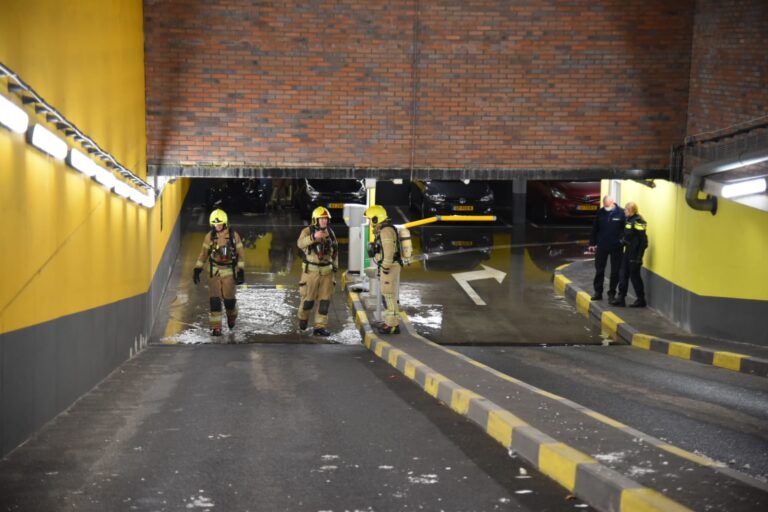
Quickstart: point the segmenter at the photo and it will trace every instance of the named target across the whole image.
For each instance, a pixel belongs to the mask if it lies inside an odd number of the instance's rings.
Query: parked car
[[[494,206],[494,195],[487,181],[472,181],[466,182],[459,180],[415,180],[411,182],[409,199],[411,208],[419,212],[422,217],[430,217],[435,215],[458,214],[485,215],[492,214]]]
[[[209,212],[216,208],[221,208],[228,212],[253,213],[265,213],[271,192],[271,183],[269,179],[217,179],[208,189],[206,195],[206,206]]]
[[[332,216],[332,222],[342,219],[344,203],[366,204],[366,191],[363,180],[353,179],[301,179],[295,198],[296,205],[303,219],[309,219],[314,208],[321,206],[328,208]]]
[[[529,218],[541,222],[553,219],[592,219],[600,206],[600,182],[594,181],[587,182],[573,181],[529,181],[527,188],[527,211]]]
[[[422,243],[422,252],[424,256],[423,264],[425,271],[452,271],[471,270],[477,267],[480,263],[489,259],[493,248],[493,238],[491,229],[479,227],[463,227],[432,225],[415,229],[420,234]]]

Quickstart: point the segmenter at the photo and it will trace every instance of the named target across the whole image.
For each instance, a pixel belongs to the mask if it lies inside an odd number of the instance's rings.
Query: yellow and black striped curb
[[[600,464],[597,460],[543,433],[509,411],[499,406],[475,392],[463,387],[374,334],[361,301],[356,293],[349,292],[349,301],[355,316],[355,323],[360,331],[366,347],[417,384],[429,394],[448,405],[451,409],[479,425],[489,435],[505,447],[519,454],[543,473],[583,500],[599,510],[625,512],[684,511],[691,510],[655,490],[645,487],[613,470]],[[520,380],[505,376],[507,380],[523,384]],[[468,358],[475,365],[485,366]]]
[[[768,493],[768,483],[758,480],[731,468],[725,464],[696,454],[673,445],[635,429],[616,420],[568,399],[529,384],[490,367],[454,350],[430,341],[417,333],[405,314],[401,313],[404,324],[410,335],[423,342],[477,367],[482,369],[499,378],[542,396],[546,397],[600,422],[624,433],[633,438],[638,439],[651,446],[682,458],[699,465],[705,467]]]
[[[697,345],[670,340],[643,333],[630,325],[612,311],[599,303],[591,300],[590,294],[580,288],[561,272],[570,264],[556,268],[553,283],[555,292],[573,303],[580,314],[598,324],[604,334],[609,336],[616,342],[622,341],[635,347],[652,351],[687,360],[761,377],[768,377],[768,360],[739,353],[714,350]]]

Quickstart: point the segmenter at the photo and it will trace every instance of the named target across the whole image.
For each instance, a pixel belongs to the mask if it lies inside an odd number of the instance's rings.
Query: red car
[[[527,209],[528,217],[539,222],[554,219],[592,219],[600,207],[600,181],[585,182],[573,181],[529,181],[527,188]]]

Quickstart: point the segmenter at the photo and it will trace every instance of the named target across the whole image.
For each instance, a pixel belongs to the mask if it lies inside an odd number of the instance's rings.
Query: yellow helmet
[[[373,225],[381,224],[380,223],[387,219],[387,212],[382,206],[378,205],[373,205],[365,209],[364,216],[369,219]]]
[[[214,226],[218,224],[223,224],[226,226],[228,223],[228,216],[224,211],[220,209],[215,209],[210,215],[209,220],[210,226]]]
[[[328,219],[328,222],[330,222],[331,216],[329,210],[322,206],[317,206],[313,211],[311,217],[311,221],[313,225],[318,225],[318,218],[324,217]]]

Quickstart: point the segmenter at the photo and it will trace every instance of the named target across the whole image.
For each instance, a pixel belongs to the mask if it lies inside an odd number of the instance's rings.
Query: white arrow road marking
[[[506,275],[506,273],[482,264],[483,270],[472,271],[452,274],[452,276],[475,303],[477,305],[482,306],[486,304],[469,284],[469,281],[492,278],[501,283]]]

